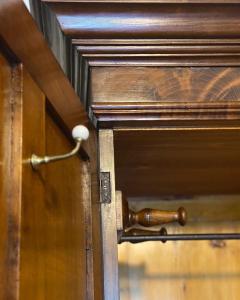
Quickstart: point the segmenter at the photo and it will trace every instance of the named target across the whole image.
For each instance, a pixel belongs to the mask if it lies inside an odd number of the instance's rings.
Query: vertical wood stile
[[[114,156],[113,130],[99,130],[99,162],[100,172],[110,172],[111,186],[111,203],[102,203],[101,206],[102,246],[103,253],[104,287],[104,300],[118,300],[119,298],[118,268],[117,241],[116,213],[115,194],[115,177]],[[101,203],[103,201],[100,199]]]

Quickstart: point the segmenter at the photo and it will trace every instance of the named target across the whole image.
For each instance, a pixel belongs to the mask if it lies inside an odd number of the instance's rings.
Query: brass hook
[[[86,127],[82,125],[77,125],[79,126],[75,126],[72,131],[72,136],[76,142],[76,145],[72,151],[68,153],[60,155],[52,156],[45,156],[41,157],[35,154],[32,154],[30,161],[33,168],[33,169],[37,169],[38,166],[42,164],[45,164],[56,161],[66,159],[75,155],[79,150],[80,149],[82,140],[87,140],[89,136],[89,131]]]

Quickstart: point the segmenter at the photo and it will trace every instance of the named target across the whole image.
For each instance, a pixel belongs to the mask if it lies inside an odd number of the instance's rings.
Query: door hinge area
[[[100,172],[100,190],[101,200],[100,198],[101,203],[111,203],[111,177],[110,172]]]

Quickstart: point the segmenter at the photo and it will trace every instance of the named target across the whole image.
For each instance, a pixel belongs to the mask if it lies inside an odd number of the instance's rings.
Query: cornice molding
[[[123,109],[116,104],[113,108],[112,103],[107,109],[105,104],[88,103],[88,90],[91,67],[145,66],[149,67],[155,66],[180,67],[225,66],[240,67],[240,1],[120,1],[76,1],[38,0],[37,14],[35,9],[35,14],[46,37],[56,56],[80,97],[93,121],[100,126],[124,124],[123,120],[126,115]],[[194,108],[187,109],[182,106],[177,114],[172,106],[163,111],[159,111],[159,106],[154,113],[149,107],[142,104],[138,104],[138,116],[142,115],[144,120],[152,118],[146,118],[146,114],[158,120],[171,113],[174,118],[180,118],[193,119],[200,115],[204,118],[213,119],[226,119],[226,109],[232,119],[239,119],[239,108],[237,103],[229,107],[228,103],[218,104],[204,103],[206,109],[198,105]],[[126,103],[128,110],[128,125],[134,124],[136,118],[131,107]],[[114,122],[106,122],[106,117],[112,120],[116,118]],[[208,105],[212,105],[210,111]]]
[[[160,39],[162,38],[167,39],[182,38],[186,39],[229,38],[240,38],[240,25],[239,21],[240,9],[240,3],[231,3],[227,2],[221,3],[195,3],[164,3],[154,2],[150,3],[147,1],[139,3],[131,2],[126,3],[112,2],[106,3],[105,1],[91,2],[81,2],[69,1],[65,2],[57,1],[42,1],[43,4],[55,14],[61,29],[66,35],[72,38],[85,38],[90,39],[97,38],[118,39],[116,38],[127,39]]]
[[[174,124],[178,121],[179,123],[184,124],[182,123],[190,124],[189,121],[197,121],[198,124],[202,124],[207,121],[222,121],[226,120],[235,122],[240,120],[240,102],[230,102],[200,103],[196,101],[195,103],[191,102],[181,103],[165,103],[159,102],[149,103],[145,102],[139,103],[116,103],[118,102],[110,103],[109,102],[103,103],[93,103],[91,106],[92,113],[101,125],[99,126],[105,128],[113,127],[146,126],[147,124],[151,124],[151,126],[162,126]],[[233,126],[230,121],[230,126]]]

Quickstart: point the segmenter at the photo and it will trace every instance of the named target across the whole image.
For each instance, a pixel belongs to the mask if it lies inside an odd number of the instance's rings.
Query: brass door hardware
[[[68,153],[60,155],[52,156],[44,156],[42,157],[35,154],[32,154],[30,161],[33,168],[33,169],[37,169],[38,166],[42,164],[46,164],[52,162],[61,160],[69,158],[75,155],[79,150],[81,146],[81,142],[84,140],[87,140],[89,136],[89,132],[87,128],[86,127],[82,125],[77,125],[79,126],[75,126],[72,131],[72,136],[75,141],[76,141],[76,145],[72,151]]]

